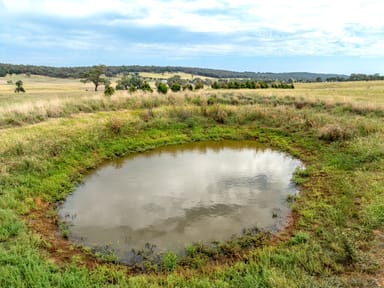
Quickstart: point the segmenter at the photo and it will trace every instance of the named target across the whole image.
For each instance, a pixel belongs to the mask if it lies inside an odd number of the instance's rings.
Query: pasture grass
[[[266,90],[217,91],[208,89],[201,91],[165,95],[120,92],[110,98],[92,92],[59,90],[55,85],[71,85],[65,81],[61,84],[48,85],[50,80],[41,78],[41,83],[36,85],[35,96],[29,98],[27,81],[25,85],[27,93],[11,97],[27,97],[17,104],[7,98],[8,93],[1,83],[0,99],[0,137],[0,287],[379,287],[383,280],[381,251],[376,244],[378,233],[383,230],[384,212],[384,169],[383,82],[300,84],[294,91]],[[249,140],[257,141],[287,152],[305,162],[306,170],[296,172],[293,180],[300,185],[301,193],[290,200],[292,209],[292,224],[277,235],[250,235],[217,245],[216,249],[191,245],[187,247],[185,260],[166,253],[160,267],[149,263],[138,270],[114,263],[108,255],[94,257],[89,249],[76,247],[52,231],[46,231],[35,223],[56,223],[55,204],[70,194],[87,173],[106,160],[163,146],[196,141],[213,141],[221,139]],[[39,85],[53,89],[39,93]],[[55,102],[50,102],[53,94],[57,93]],[[373,253],[375,246],[379,252]]]

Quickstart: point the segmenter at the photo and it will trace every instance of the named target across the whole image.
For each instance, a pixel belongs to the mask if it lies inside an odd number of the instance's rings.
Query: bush
[[[178,83],[173,83],[171,87],[170,87],[173,92],[177,92],[181,90],[181,85]]]
[[[215,104],[210,112],[210,114],[211,118],[217,122],[217,123],[224,124],[226,119],[228,116],[228,114],[226,110],[221,106],[217,104]]]
[[[111,96],[115,93],[115,89],[111,86],[106,86],[104,91],[104,95],[107,96]]]
[[[153,91],[153,90],[149,84],[148,82],[144,81],[144,82],[141,88],[144,92],[148,92],[152,93]]]
[[[23,86],[23,81],[19,80],[15,83],[16,85],[16,87],[14,91],[16,93],[20,93],[20,92],[24,93],[26,92]]]
[[[188,90],[192,91],[193,89],[193,85],[189,83],[188,83],[183,86],[183,90]]]
[[[132,85],[130,85],[128,89],[129,92],[132,93],[137,91],[137,90],[136,86]]]
[[[166,94],[168,91],[168,85],[164,83],[161,82],[157,84],[157,91],[162,94]]]
[[[351,138],[352,137],[352,133],[351,129],[342,126],[338,124],[329,124],[322,127],[319,131],[319,135],[318,137],[319,139],[331,142],[341,140],[346,140]]]
[[[107,124],[107,126],[112,133],[115,134],[120,134],[122,132],[123,124],[122,120],[118,118],[112,118]]]
[[[164,254],[162,258],[162,265],[164,269],[164,270],[169,271],[174,271],[177,265],[177,261],[178,259],[177,255],[173,252],[169,252],[165,254]]]
[[[199,80],[200,81],[196,81],[195,84],[195,88],[196,90],[203,89],[204,88],[204,84],[203,81]]]

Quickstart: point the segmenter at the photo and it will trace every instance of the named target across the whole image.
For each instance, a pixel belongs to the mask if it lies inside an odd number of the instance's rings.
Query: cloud
[[[317,1],[295,0],[288,1],[272,0],[262,2],[243,0],[234,1],[224,0],[198,1],[164,0],[149,0],[133,1],[113,0],[96,2],[89,0],[2,0],[6,11],[12,13],[28,13],[64,17],[87,17],[111,13],[122,16],[116,23],[121,24],[123,19],[128,19],[127,23],[150,27],[155,27],[161,25],[184,28],[189,31],[200,32],[214,32],[218,33],[224,31],[230,32],[251,31],[262,29],[272,29],[287,32],[292,32],[307,29],[338,31],[346,26],[354,23],[371,28],[384,26],[383,19],[381,15],[382,3],[378,0],[363,0],[339,1],[329,0]]]
[[[355,56],[384,56],[384,19],[381,14],[382,2],[378,0],[322,1],[293,0],[289,1],[275,0],[264,1],[244,0],[231,1],[227,0],[143,0],[139,1],[117,0],[100,1],[82,0],[0,0],[0,17],[2,21],[0,28],[0,45],[2,49],[1,61],[14,50],[33,49],[34,53],[51,53],[76,54],[87,50],[89,55],[101,55],[124,54],[133,57],[160,57],[164,59],[182,59],[202,57],[248,57],[275,56],[279,57],[300,56],[330,56],[334,55]]]

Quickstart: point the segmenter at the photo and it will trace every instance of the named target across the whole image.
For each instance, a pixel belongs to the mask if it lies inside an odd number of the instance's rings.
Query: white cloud
[[[173,0],[165,1],[147,0],[135,1],[113,0],[103,1],[81,0],[2,0],[5,10],[14,13],[28,13],[45,14],[64,17],[83,17],[106,13],[115,13],[129,17],[132,23],[145,26],[156,26],[161,25],[181,27],[191,31],[207,32],[238,31],[252,31],[256,29],[271,29],[288,32],[294,32],[300,30],[313,29],[330,31],[343,29],[346,25],[357,24],[368,27],[384,27],[384,21],[382,15],[382,2],[378,0],[358,0],[342,1],[326,0],[318,1],[296,0],[286,1],[278,0],[260,1],[239,0],[235,1],[221,0],[214,0],[208,1],[204,0],[190,1]],[[203,10],[208,11],[201,15]]]
[[[12,13],[22,13],[39,15],[37,14],[44,14],[52,16],[67,17],[85,17],[98,14],[113,12],[123,4],[123,1],[114,0],[102,1],[78,0],[2,0],[6,10]]]
[[[130,29],[137,27],[171,27],[185,30],[187,35],[190,31],[217,34],[219,39],[214,40],[210,43],[189,44],[186,36],[186,43],[152,43],[150,39],[144,43],[132,44],[128,47],[140,47],[144,50],[157,49],[164,51],[175,49],[174,53],[182,55],[202,53],[213,54],[288,55],[334,55],[340,53],[347,55],[384,55],[383,43],[384,29],[384,19],[382,15],[382,0],[354,0],[344,1],[326,0],[318,1],[296,0],[285,1],[281,0],[258,1],[254,0],[198,0],[194,1],[180,0],[143,0],[139,1],[117,0],[100,1],[84,0],[2,0],[3,12],[15,17],[19,14],[46,15],[64,18],[89,18],[98,15],[92,20],[113,29],[116,27]],[[68,39],[70,46],[87,48],[95,42],[93,38],[70,35]],[[103,14],[117,15],[114,20],[103,18]],[[25,41],[29,33],[20,33],[20,42]],[[125,41],[116,39],[117,44]],[[69,45],[63,40],[63,45]]]

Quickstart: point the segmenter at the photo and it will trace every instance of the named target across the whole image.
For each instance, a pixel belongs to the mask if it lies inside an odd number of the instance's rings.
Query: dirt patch
[[[42,246],[48,253],[48,259],[52,262],[62,264],[72,262],[74,258],[80,259],[80,263],[84,265],[88,268],[94,268],[100,261],[90,254],[84,252],[81,248],[74,245],[60,235],[58,229],[58,219],[53,206],[43,201],[39,198],[35,199],[36,207],[28,215],[24,216],[24,221],[29,228],[34,232],[40,235],[44,241],[45,245]]]
[[[287,223],[284,229],[280,231],[273,235],[271,245],[276,245],[276,246],[282,242],[288,241],[293,235],[295,230],[296,225],[298,218],[298,214],[294,212],[290,212],[292,213],[288,216]]]

